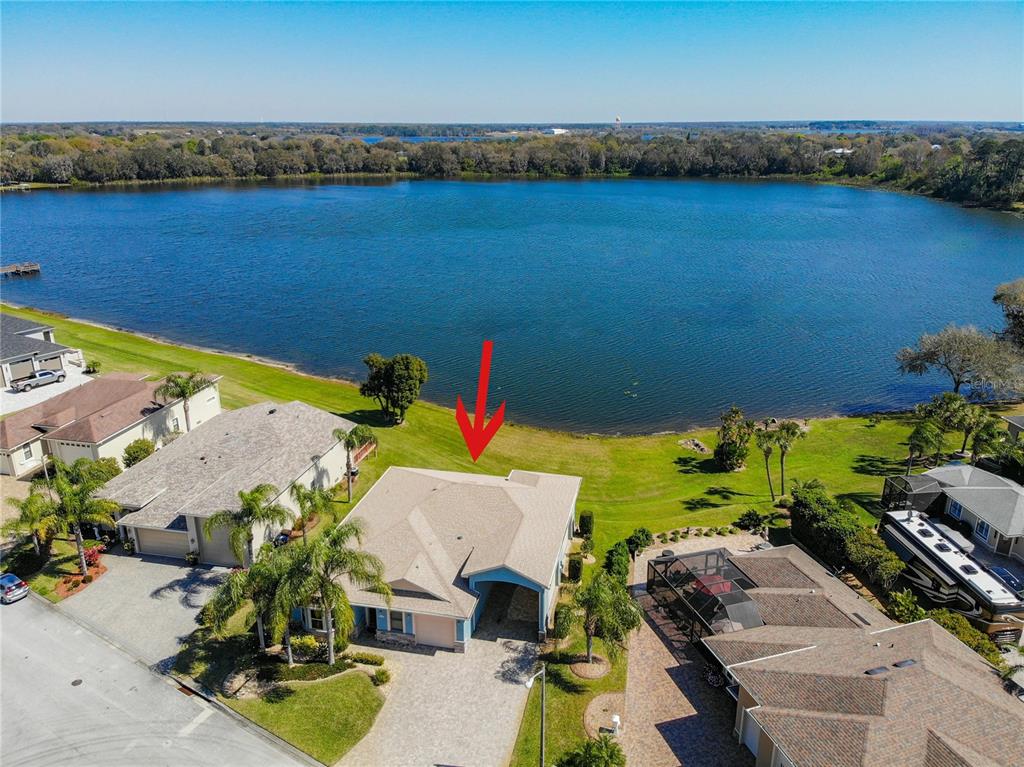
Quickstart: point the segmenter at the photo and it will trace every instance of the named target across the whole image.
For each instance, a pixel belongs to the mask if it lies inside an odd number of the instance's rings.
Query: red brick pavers
[[[622,744],[630,767],[751,767],[754,763],[753,755],[732,735],[736,704],[724,690],[708,688],[701,676],[705,660],[677,629],[672,621],[658,612],[656,604],[646,593],[642,582],[634,585],[634,593],[645,612],[645,622],[629,642],[628,671]],[[642,581],[646,574],[646,564],[639,556],[635,566],[636,580]]]

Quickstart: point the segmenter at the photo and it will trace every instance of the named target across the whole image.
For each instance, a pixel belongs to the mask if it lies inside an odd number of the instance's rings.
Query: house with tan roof
[[[14,413],[0,421],[0,473],[17,477],[30,475],[40,470],[45,456],[54,456],[69,464],[80,458],[114,458],[120,461],[126,446],[138,438],[150,439],[159,446],[168,436],[185,429],[184,400],[165,401],[155,395],[160,382],[146,381],[138,374],[112,373],[90,381],[38,404]],[[217,416],[221,409],[218,383],[216,379],[211,385],[190,398],[189,403],[193,426]]]
[[[241,565],[231,548],[227,530],[221,527],[209,538],[202,532],[205,520],[222,510],[239,509],[239,491],[248,491],[263,483],[275,486],[279,495],[270,500],[298,513],[289,491],[293,483],[308,487],[330,488],[345,478],[346,450],[334,435],[335,429],[351,430],[353,422],[301,402],[296,401],[282,404],[266,402],[226,412],[194,428],[105,484],[99,496],[116,502],[122,510],[117,520],[123,534],[131,538],[138,553],[184,559],[191,552],[197,553],[201,562],[214,565]],[[254,550],[280,531],[261,524],[253,528]]]
[[[390,467],[346,518],[361,520],[366,530],[362,548],[383,560],[386,580],[394,591],[390,606],[376,593],[353,589],[347,581],[343,582],[361,628],[375,633],[379,640],[463,650],[476,629],[492,594],[512,587],[542,639],[551,622],[575,520],[575,505],[582,479],[578,477],[515,470],[506,477],[412,468]],[[316,630],[323,625],[315,610],[306,612],[307,627]]]
[[[891,621],[796,546],[784,547],[736,555],[722,549],[679,557],[663,556],[648,563],[648,591],[666,609],[675,609],[697,625],[692,632],[702,649],[723,671],[736,706],[734,734],[755,756],[757,767],[1006,767],[1019,764],[1024,750],[1024,707],[1004,690],[995,669],[931,619],[903,625]],[[745,611],[722,607],[746,603]]]

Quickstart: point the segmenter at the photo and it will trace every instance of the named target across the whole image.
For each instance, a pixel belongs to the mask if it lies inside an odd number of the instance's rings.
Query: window
[[[990,531],[990,526],[986,521],[979,520],[975,528],[975,536],[982,540],[987,541]]]
[[[962,513],[962,506],[958,502],[951,500],[949,505],[948,512],[951,517],[955,519],[961,519]]]
[[[172,430],[175,431],[180,431],[179,423],[179,419],[176,417],[172,419]]]
[[[26,444],[23,448],[23,460],[30,460],[33,456],[33,450],[31,444]]]
[[[326,627],[324,619],[324,612],[320,609],[311,608],[309,611],[309,616],[310,628],[315,631],[326,631]]]
[[[390,611],[390,630],[394,632],[404,632],[404,613],[397,611]]]

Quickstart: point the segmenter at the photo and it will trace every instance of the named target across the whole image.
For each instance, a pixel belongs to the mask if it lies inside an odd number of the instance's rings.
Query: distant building
[[[621,116],[616,116],[614,123],[615,130],[620,130],[622,126]]]
[[[562,135],[567,134],[570,132],[568,129],[552,127],[541,130],[542,135]]]

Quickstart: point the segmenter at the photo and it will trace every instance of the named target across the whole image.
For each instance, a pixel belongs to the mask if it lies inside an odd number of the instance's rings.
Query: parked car
[[[991,572],[1006,584],[1014,593],[1021,593],[1024,589],[1024,583],[1006,568],[999,566],[994,566],[989,568]]]
[[[279,547],[287,543],[290,539],[290,533],[287,531],[281,531],[273,540],[273,547]]]
[[[28,594],[29,588],[27,584],[17,576],[11,573],[5,573],[0,578],[0,602],[7,604],[22,599]]]
[[[36,387],[58,382],[63,382],[67,376],[62,371],[38,370],[26,377],[15,381],[15,386],[18,392],[26,392]]]

